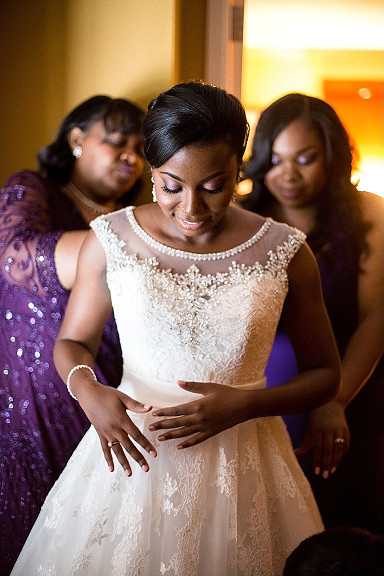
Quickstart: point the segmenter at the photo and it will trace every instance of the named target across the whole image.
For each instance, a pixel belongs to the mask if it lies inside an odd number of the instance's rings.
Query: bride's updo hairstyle
[[[144,153],[150,165],[155,168],[160,167],[180,149],[192,144],[203,145],[219,142],[225,142],[232,149],[240,165],[242,160],[249,134],[249,126],[244,109],[237,98],[220,88],[200,82],[181,83],[162,93],[150,102],[144,124]]]

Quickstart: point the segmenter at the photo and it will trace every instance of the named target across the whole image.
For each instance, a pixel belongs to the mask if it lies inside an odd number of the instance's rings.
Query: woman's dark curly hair
[[[311,536],[302,541],[286,560],[283,576],[382,576],[384,571],[384,537],[361,528],[346,526],[337,526]]]
[[[144,113],[138,106],[128,100],[101,95],[97,95],[86,100],[70,112],[64,119],[59,128],[54,142],[40,150],[38,157],[39,170],[49,179],[59,184],[65,184],[69,179],[75,160],[68,142],[68,137],[71,130],[76,127],[86,132],[97,122],[102,121],[107,133],[119,132],[125,135],[137,134],[141,136]]]
[[[149,104],[147,115],[144,122],[144,153],[150,165],[157,168],[162,165],[181,148],[193,144],[206,144],[225,140],[241,164],[249,133],[249,126],[244,109],[238,99],[223,89],[201,82],[188,82],[181,83],[162,93]]]
[[[350,247],[352,252],[360,254],[367,249],[365,238],[370,225],[362,219],[360,194],[355,185],[351,183],[351,175],[354,164],[354,150],[349,136],[337,113],[328,103],[318,98],[298,93],[291,93],[281,97],[265,109],[261,114],[256,127],[252,148],[252,154],[244,169],[244,175],[253,180],[253,190],[243,204],[244,208],[263,213],[263,209],[274,201],[264,182],[265,176],[272,166],[272,146],[278,135],[290,124],[295,121],[300,121],[318,134],[324,146],[326,171],[326,183],[320,198],[315,227],[308,236],[308,242],[315,253],[322,249],[325,245],[342,234],[346,245]]]

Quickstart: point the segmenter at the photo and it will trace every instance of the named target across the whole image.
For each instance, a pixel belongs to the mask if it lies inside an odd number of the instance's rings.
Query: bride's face
[[[236,156],[225,142],[202,145],[191,145],[181,149],[170,158],[164,165],[152,170],[158,205],[164,214],[183,235],[191,238],[212,232],[223,218],[234,195],[239,168]]]

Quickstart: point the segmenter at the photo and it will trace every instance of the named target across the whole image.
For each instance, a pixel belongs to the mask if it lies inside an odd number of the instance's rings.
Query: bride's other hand
[[[187,391],[202,395],[202,397],[187,403],[171,407],[153,410],[153,417],[166,417],[148,426],[150,431],[169,430],[158,437],[159,442],[178,438],[189,437],[178,445],[178,449],[194,446],[246,419],[248,398],[247,391],[237,389],[215,383],[187,382],[179,380],[178,385]]]
[[[79,397],[79,401],[88,418],[98,433],[105,459],[110,470],[114,470],[113,452],[128,477],[132,475],[132,469],[127,454],[146,472],[150,469],[147,461],[136,445],[140,446],[153,457],[157,455],[156,450],[152,444],[140,431],[127,414],[127,410],[138,413],[148,412],[153,408],[135,400],[118,390],[99,384],[95,384]]]

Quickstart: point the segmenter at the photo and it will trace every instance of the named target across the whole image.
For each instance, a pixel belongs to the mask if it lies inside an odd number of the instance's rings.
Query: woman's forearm
[[[382,320],[379,313],[373,317],[371,316],[363,320],[354,334],[349,343],[342,359],[342,376],[343,384],[336,397],[335,400],[345,407],[349,404],[363,387],[369,378],[381,357],[383,353],[384,344]]]

